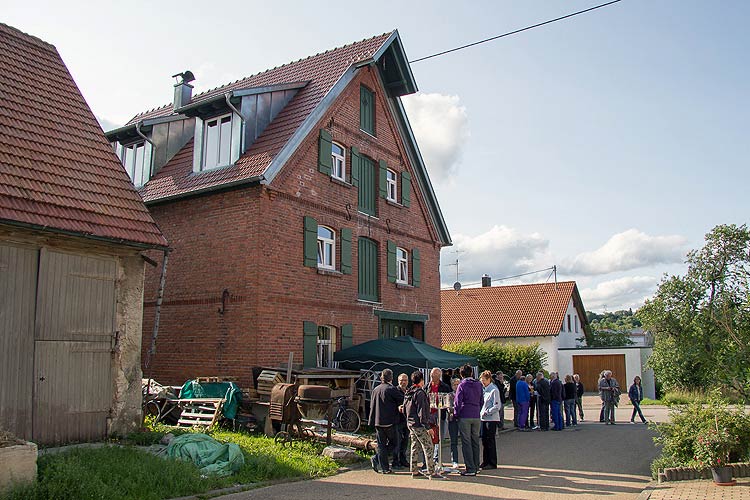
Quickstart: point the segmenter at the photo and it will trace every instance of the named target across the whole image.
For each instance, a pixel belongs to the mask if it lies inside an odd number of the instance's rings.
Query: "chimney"
[[[190,103],[192,95],[193,86],[188,83],[196,80],[192,72],[187,69],[185,72],[172,75],[172,77],[177,79],[177,82],[174,86],[174,94],[173,107],[175,111],[179,108]]]
[[[487,274],[483,274],[481,281],[482,285],[482,287],[491,287],[491,277]]]

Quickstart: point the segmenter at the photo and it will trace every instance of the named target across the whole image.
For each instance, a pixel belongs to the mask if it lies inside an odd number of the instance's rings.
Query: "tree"
[[[590,324],[591,330],[590,334],[577,339],[582,342],[584,339],[589,347],[600,347],[623,346],[631,345],[634,343],[630,338],[631,330],[641,327],[641,322],[633,313],[632,309],[612,312],[606,312],[599,314],[589,311],[586,312]]]
[[[685,276],[664,276],[654,296],[637,313],[646,328],[654,334],[654,351],[648,363],[667,389],[706,389],[719,384],[734,390],[745,399],[750,399],[750,230],[744,225],[719,225],[706,235],[704,248],[690,252],[687,257],[688,270]]]

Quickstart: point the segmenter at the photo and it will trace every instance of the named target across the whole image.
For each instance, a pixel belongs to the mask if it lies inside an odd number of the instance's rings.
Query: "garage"
[[[599,355],[573,355],[573,372],[579,374],[587,392],[593,392],[597,391],[600,373],[605,370],[611,370],[615,379],[620,383],[621,387],[626,387],[628,377],[626,371],[626,367],[625,354],[603,354]]]

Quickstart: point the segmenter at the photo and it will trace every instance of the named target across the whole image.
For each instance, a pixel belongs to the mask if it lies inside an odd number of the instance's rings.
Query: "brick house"
[[[131,433],[141,425],[140,359],[143,317],[144,250],[167,249],[167,243],[110,147],[100,127],[54,46],[0,23],[0,223],[0,381],[0,428],[25,439],[45,444],[103,439],[106,435]]]
[[[309,367],[330,365],[334,351],[380,337],[412,335],[438,346],[440,338],[439,251],[452,242],[399,97],[417,91],[398,33],[394,31],[293,62],[193,96],[190,71],[178,76],[174,103],[136,116],[125,126],[107,134],[152,214],[172,245],[152,375],[164,383],[180,383],[192,375],[229,375],[247,383],[252,366],[279,364],[293,351],[296,362]],[[145,325],[154,321],[155,296],[145,297]],[[157,270],[148,275],[149,290],[156,289]]]

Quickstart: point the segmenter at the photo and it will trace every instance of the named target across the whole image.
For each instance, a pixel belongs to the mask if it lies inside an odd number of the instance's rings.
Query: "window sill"
[[[330,179],[332,183],[338,184],[348,188],[354,187],[349,183],[343,180],[336,177],[331,176]]]
[[[370,137],[374,139],[377,139],[377,136],[372,133],[360,128],[360,131]]]
[[[369,214],[358,210],[358,215],[366,217],[370,219],[380,220],[379,219],[379,217],[372,215]]]
[[[414,286],[407,283],[404,283],[396,282],[396,287],[399,289],[411,289],[415,288]]]
[[[404,206],[396,201],[392,200],[386,198],[385,200],[387,204],[398,208],[404,208]]]
[[[382,307],[382,302],[366,300],[357,298],[357,302],[365,305],[378,306]]]
[[[335,276],[339,277],[343,276],[343,273],[339,271],[332,269],[317,267],[317,273],[321,275]]]

